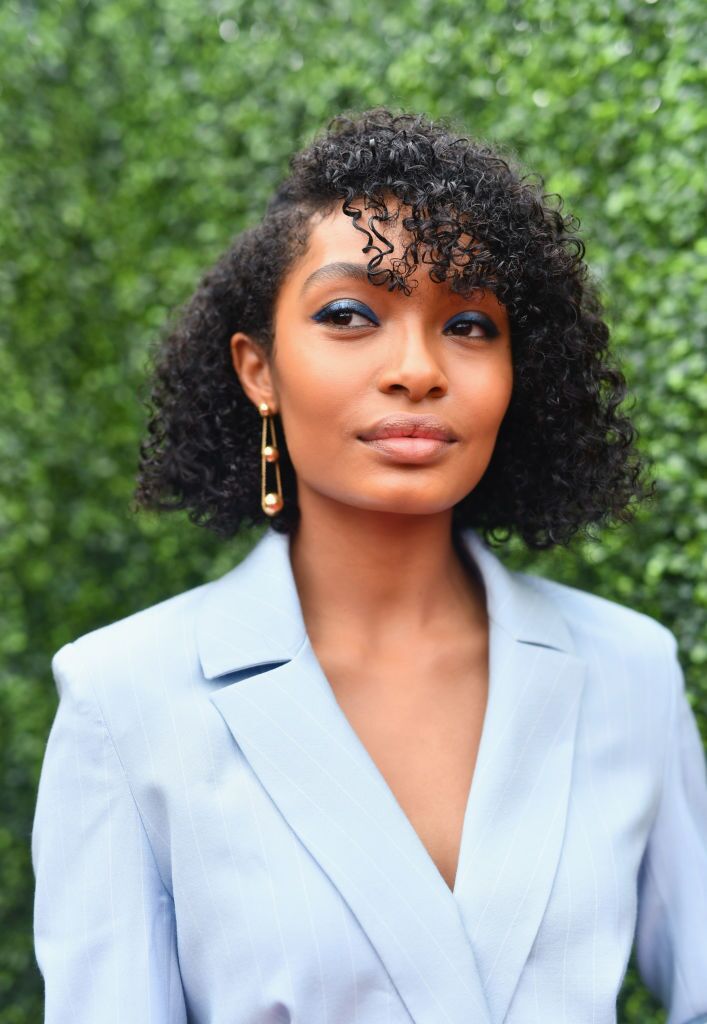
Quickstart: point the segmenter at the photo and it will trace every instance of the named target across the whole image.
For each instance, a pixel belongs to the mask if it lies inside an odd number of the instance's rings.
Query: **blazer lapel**
[[[577,725],[587,663],[575,654],[571,635],[556,605],[544,593],[544,581],[507,571],[472,531],[466,531],[465,541],[485,581],[490,627],[490,683],[487,710],[465,817],[454,893],[476,956],[493,1022],[504,1020],[548,903],[561,852],[568,809]]]
[[[289,538],[269,528],[246,558],[228,574],[206,587],[196,628],[202,668],[207,679],[228,677],[210,697],[249,763],[291,827],[344,897],[377,951],[413,1020],[419,1024],[489,1024],[502,1021],[542,918],[558,862],[567,809],[575,728],[583,679],[582,663],[571,654],[571,639],[557,610],[535,587],[507,571],[470,530],[463,537],[485,581],[491,628],[489,697],[475,773],[466,810],[454,893],[448,888],[389,787],[338,704],[307,637],[289,558]]]

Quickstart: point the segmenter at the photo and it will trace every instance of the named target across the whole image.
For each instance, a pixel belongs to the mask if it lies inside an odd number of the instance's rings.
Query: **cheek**
[[[324,398],[327,393],[344,391],[351,376],[351,361],[335,348],[318,343],[318,339],[308,337],[306,330],[298,338],[286,333],[278,342],[276,362],[279,389],[285,402],[292,405],[297,403],[306,404],[307,400],[320,396]]]
[[[305,347],[288,346],[287,356],[279,361],[277,379],[281,418],[287,439],[288,449],[295,467],[329,459],[341,436],[343,427],[351,417],[357,398],[362,392],[356,372],[343,359],[323,359],[320,350],[315,353]]]
[[[471,432],[496,432],[502,421],[510,402],[513,385],[513,376],[511,364],[505,360],[495,360],[483,367],[476,367],[473,373],[469,375],[464,388],[464,403],[468,413]]]

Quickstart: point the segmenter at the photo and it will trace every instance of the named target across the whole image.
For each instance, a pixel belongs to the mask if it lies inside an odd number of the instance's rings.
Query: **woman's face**
[[[308,246],[281,284],[274,312],[274,350],[269,364],[261,366],[253,354],[246,355],[246,335],[234,334],[232,345],[234,365],[247,392],[256,403],[264,399],[279,413],[297,478],[299,503],[302,510],[317,497],[367,510],[422,515],[449,509],[477,485],[488,465],[511,394],[513,380],[509,324],[505,309],[491,292],[460,296],[445,283],[431,282],[426,265],[418,266],[408,282],[417,281],[410,295],[368,283],[365,270],[370,255],[361,251],[366,238],[340,209],[314,218]],[[380,225],[381,232],[397,247],[391,257],[400,256],[408,234],[397,221]],[[419,435],[369,440],[383,419],[390,418],[387,433]],[[447,439],[421,437],[429,427],[440,429]],[[387,256],[380,267],[390,266]]]

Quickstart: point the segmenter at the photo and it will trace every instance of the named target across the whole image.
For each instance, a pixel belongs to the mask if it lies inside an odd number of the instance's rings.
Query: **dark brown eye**
[[[337,325],[350,325],[352,318],[354,315],[351,311],[338,310],[330,312],[327,318],[329,321]]]
[[[465,313],[448,321],[443,329],[443,333],[463,337],[476,337],[489,339],[498,336],[499,332],[494,323],[482,313]]]
[[[328,323],[335,327],[348,328],[356,328],[372,324],[378,327],[378,320],[368,307],[352,300],[339,300],[325,306],[312,317],[317,323]]]
[[[459,321],[449,327],[448,332],[458,336],[475,336],[486,337],[486,332],[478,324],[470,321]]]

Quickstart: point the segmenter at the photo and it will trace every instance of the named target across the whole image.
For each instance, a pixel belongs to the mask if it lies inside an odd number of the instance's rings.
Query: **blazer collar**
[[[236,567],[206,586],[198,617],[197,641],[202,670],[208,680],[248,668],[291,660],[306,638],[306,629],[289,556],[289,537],[268,527],[252,549]],[[542,592],[541,586],[531,577],[508,570],[471,528],[461,532],[462,540],[477,566],[484,581],[489,617],[517,641],[546,646],[569,652],[575,649],[567,626],[556,606]]]

